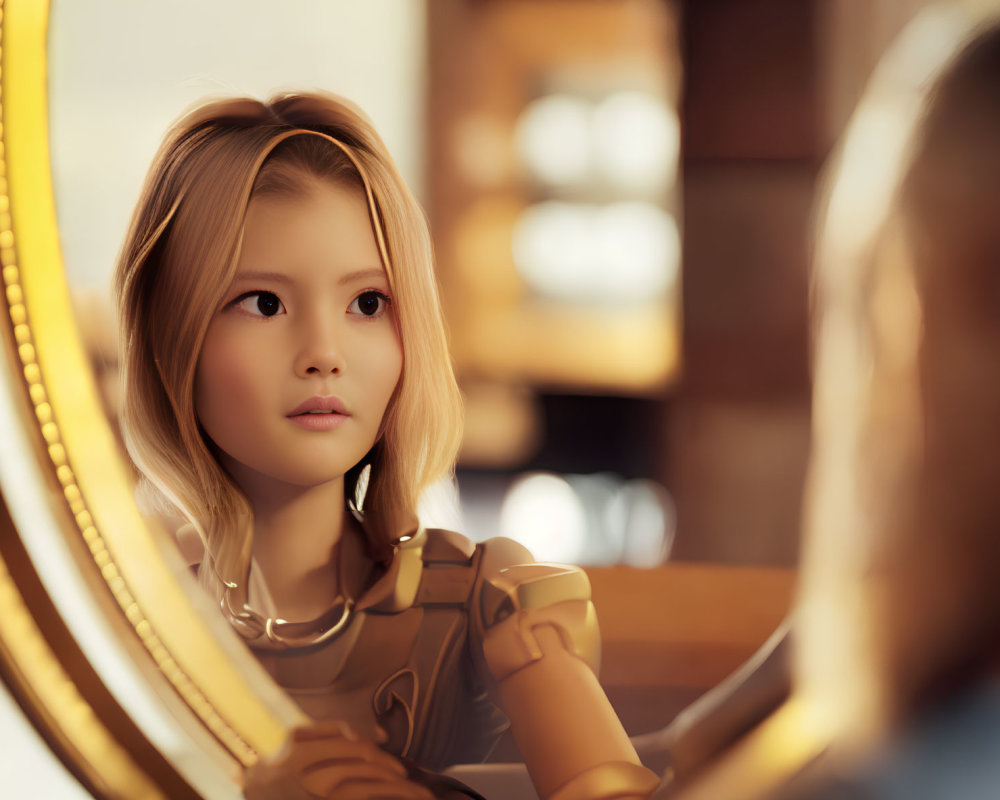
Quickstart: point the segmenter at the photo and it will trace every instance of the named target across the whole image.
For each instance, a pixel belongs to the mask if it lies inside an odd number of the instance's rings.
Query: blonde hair
[[[155,157],[130,224],[115,275],[121,337],[124,393],[121,425],[129,454],[154,492],[198,529],[219,578],[241,582],[248,568],[252,544],[252,514],[248,500],[216,460],[196,418],[193,395],[195,369],[207,328],[236,272],[247,206],[255,194],[303,193],[318,179],[363,187],[368,198],[374,233],[383,253],[403,355],[402,374],[383,421],[381,436],[368,457],[373,469],[365,503],[373,555],[388,559],[401,520],[413,518],[422,489],[452,471],[461,435],[461,401],[452,369],[434,273],[430,239],[423,211],[404,183],[385,147],[365,115],[343,99],[323,94],[286,94],[265,103],[248,98],[213,101],[195,108],[175,123]],[[354,474],[347,476],[346,491],[352,491]]]

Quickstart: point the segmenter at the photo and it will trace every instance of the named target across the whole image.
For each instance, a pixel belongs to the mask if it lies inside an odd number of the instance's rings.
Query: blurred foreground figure
[[[815,398],[815,448],[812,468],[796,688],[830,730],[833,744],[809,777],[788,794],[793,797],[980,800],[1000,796],[1000,436],[1000,26],[979,31],[942,70],[923,101],[885,211],[867,239],[850,240],[863,208],[847,209],[834,187],[818,264],[819,317]]]

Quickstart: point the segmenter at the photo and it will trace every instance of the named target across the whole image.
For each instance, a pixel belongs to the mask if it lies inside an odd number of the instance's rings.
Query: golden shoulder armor
[[[600,661],[600,638],[596,615],[591,599],[589,580],[583,570],[575,567],[545,563],[528,563],[503,568],[494,575],[484,576],[478,609],[483,635],[484,655],[491,673],[497,681],[502,681],[512,673],[541,659],[544,655],[535,637],[535,631],[542,626],[549,626],[557,631],[566,650],[583,660],[597,674]]]

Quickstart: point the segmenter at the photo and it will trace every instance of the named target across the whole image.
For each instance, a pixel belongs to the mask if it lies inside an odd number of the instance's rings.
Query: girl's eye
[[[390,298],[382,292],[371,290],[362,293],[351,303],[349,310],[351,313],[360,314],[367,317],[377,317],[384,313],[390,303]]]
[[[266,317],[271,317],[284,312],[284,308],[278,296],[270,292],[249,292],[236,299],[232,305],[253,316]]]

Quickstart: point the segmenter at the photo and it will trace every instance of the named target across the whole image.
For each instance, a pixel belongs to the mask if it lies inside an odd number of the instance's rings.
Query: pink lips
[[[334,396],[315,396],[303,402],[287,415],[288,419],[300,427],[313,431],[324,431],[333,429],[337,427],[350,416],[341,400]]]

